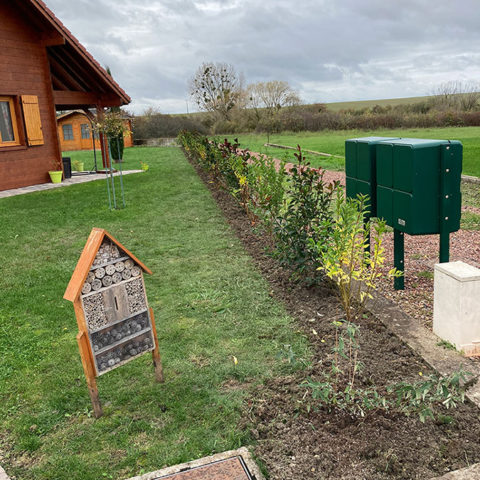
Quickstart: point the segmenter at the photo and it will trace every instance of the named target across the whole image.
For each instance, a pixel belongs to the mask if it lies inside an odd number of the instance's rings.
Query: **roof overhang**
[[[39,31],[40,40],[45,47],[50,65],[55,107],[60,110],[84,108],[121,106],[130,103],[130,98],[108,73],[79,42],[46,5],[42,0],[13,0],[22,11],[29,22]]]

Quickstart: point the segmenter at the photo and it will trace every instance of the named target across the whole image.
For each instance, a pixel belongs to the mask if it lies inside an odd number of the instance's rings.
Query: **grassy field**
[[[343,102],[338,102],[326,103],[327,109],[333,111],[337,111],[349,109],[356,110],[365,108],[369,108],[373,107],[377,105],[385,107],[386,106],[407,105],[419,103],[427,101],[431,97],[427,96],[421,96],[417,97],[412,97],[400,98],[388,99],[366,100]]]
[[[464,147],[463,170],[464,174],[480,177],[480,127],[451,127],[449,128],[403,129],[390,130],[362,131],[357,130],[345,131],[308,132],[274,134],[270,135],[270,143],[280,144],[295,147],[298,143],[303,148],[315,151],[344,156],[344,144],[346,139],[369,136],[386,136],[456,140],[460,140]],[[241,134],[237,136],[242,147],[257,151],[281,158],[287,157],[291,162],[294,158],[292,152],[263,146],[267,141],[267,134]],[[344,170],[344,161],[340,159],[330,158],[308,155],[309,161],[315,166],[321,166],[328,169]],[[235,135],[228,135],[229,139]]]
[[[292,321],[281,306],[269,296],[269,289],[229,228],[210,195],[178,148],[134,148],[126,150],[126,167],[137,167],[141,158],[151,164],[148,172],[125,177],[127,209],[109,212],[105,181],[95,182],[0,200],[2,274],[0,281],[0,463],[14,478],[42,480],[77,480],[120,479],[239,446],[248,442],[247,433],[239,427],[243,400],[254,383],[293,368],[278,356],[289,344],[300,358],[309,359],[305,338],[292,329]],[[156,384],[149,354],[99,378],[98,384],[105,415],[97,421],[93,417],[75,337],[77,328],[72,305],[61,298],[89,233],[93,226],[106,228],[151,268],[155,275],[145,278],[150,304],[155,312],[166,383]]]

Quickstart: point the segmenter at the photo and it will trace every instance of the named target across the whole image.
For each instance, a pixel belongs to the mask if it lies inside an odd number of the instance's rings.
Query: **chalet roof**
[[[105,237],[106,237],[115,244],[139,266],[144,271],[149,274],[153,272],[139,260],[117,240],[104,229],[97,228],[93,228],[82,252],[63,297],[65,299],[74,302],[80,295],[87,276],[94,261],[97,253]]]
[[[81,114],[81,115],[89,117],[87,114],[84,110],[80,110],[76,109],[78,110],[72,110],[61,114],[57,114],[57,121],[62,120],[74,114]],[[127,120],[134,118],[130,114],[123,112],[121,112],[122,118],[126,120]],[[95,114],[91,112],[89,112],[93,115]]]
[[[84,116],[87,116],[86,112],[82,110],[70,110],[72,111],[65,112],[61,114],[57,114],[57,121],[60,120],[64,119],[74,114],[80,114]]]
[[[54,101],[58,109],[80,108],[99,105],[104,107],[125,105],[130,103],[130,98],[108,73],[80,43],[46,5],[42,0],[11,0],[22,9],[27,19],[39,31],[42,41],[46,48],[51,70],[52,81],[54,89]]]

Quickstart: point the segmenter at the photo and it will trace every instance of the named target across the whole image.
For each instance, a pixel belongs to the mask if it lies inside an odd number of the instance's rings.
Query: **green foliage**
[[[299,145],[295,154],[298,163],[290,170],[284,200],[284,204],[276,219],[273,230],[273,234],[275,242],[274,253],[281,263],[293,269],[296,277],[312,283],[318,279],[318,267],[322,265],[322,260],[317,254],[316,246],[323,244],[328,244],[332,221],[331,204],[339,184],[326,185],[323,180],[323,170],[312,169],[302,154],[301,149]]]
[[[333,358],[329,370],[324,373],[320,381],[309,378],[300,385],[308,389],[316,405],[331,410],[341,411],[355,418],[364,417],[370,412],[376,410],[388,411],[392,410],[408,415],[417,415],[422,423],[428,418],[435,419],[438,407],[454,408],[465,400],[465,390],[464,386],[470,374],[460,370],[446,377],[431,375],[417,382],[403,382],[388,386],[384,392],[380,392],[376,386],[365,388],[357,386],[358,378],[364,365],[359,361],[360,348],[358,340],[359,334],[359,326],[347,321],[335,321],[331,323],[335,329],[335,342],[332,350]]]
[[[258,157],[252,156],[249,170],[247,180],[250,186],[251,194],[249,200],[251,210],[264,228],[268,234],[272,234],[273,225],[278,216],[284,201],[287,178],[285,170],[285,163],[284,161],[277,165],[273,158],[262,155]]]
[[[366,219],[368,212],[368,197],[360,196],[356,199],[346,198],[341,189],[335,202],[335,222],[322,227],[323,232],[327,227],[330,233],[329,242],[319,241],[315,243],[316,249],[321,260],[320,270],[324,271],[327,276],[334,281],[338,289],[340,301],[345,313],[346,319],[350,322],[355,319],[363,312],[366,301],[372,298],[372,293],[382,275],[382,268],[385,262],[385,257],[383,245],[383,236],[385,232],[385,224],[382,220],[374,223]],[[393,277],[401,275],[396,269],[391,269],[386,275]],[[371,245],[372,251],[370,253],[368,234],[373,229]]]
[[[456,351],[456,347],[452,343],[447,340],[440,340],[436,345],[444,348],[448,350]]]
[[[447,409],[454,408],[465,400],[465,392],[463,386],[471,374],[460,370],[446,377],[431,375],[423,381],[414,383],[402,382],[391,387],[387,390],[394,395],[396,408],[407,415],[414,414],[418,414],[420,420],[423,422],[428,418],[435,419],[436,405],[441,405]]]
[[[361,371],[363,366],[358,357],[360,348],[358,340],[360,331],[360,327],[352,322],[342,320],[332,322],[335,332],[335,342],[332,349],[333,357],[329,371],[325,372],[321,381],[316,381],[309,379],[302,383],[303,387],[308,388],[311,392],[312,398],[319,405],[345,412],[352,417],[364,417],[369,411],[381,408],[388,409],[387,399],[380,394],[375,387],[364,389],[356,385],[357,376]]]
[[[113,160],[118,162],[123,160],[124,146],[124,141],[123,134],[116,136],[109,136],[108,139],[110,150],[111,155]]]

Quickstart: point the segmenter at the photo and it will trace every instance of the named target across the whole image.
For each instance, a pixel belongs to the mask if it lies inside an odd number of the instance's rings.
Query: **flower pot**
[[[52,183],[61,183],[62,179],[62,176],[63,172],[61,171],[49,171],[49,173]]]
[[[84,171],[84,163],[79,161],[75,161],[71,163],[75,171],[81,172]]]

